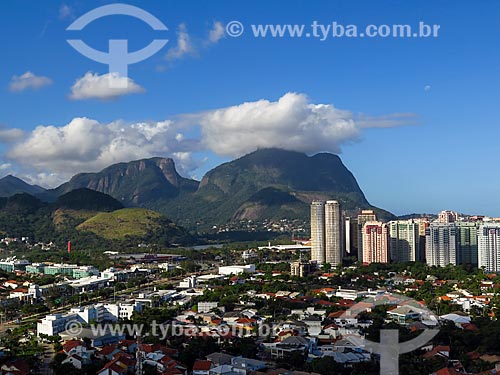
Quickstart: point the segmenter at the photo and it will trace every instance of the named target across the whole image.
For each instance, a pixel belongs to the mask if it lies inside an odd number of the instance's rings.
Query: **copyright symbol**
[[[77,322],[70,322],[66,324],[65,329],[70,335],[78,336],[79,335],[82,333],[83,328],[81,324]]]
[[[244,31],[244,27],[242,23],[238,21],[230,21],[226,26],[226,32],[229,36],[234,37],[238,37],[242,35]]]

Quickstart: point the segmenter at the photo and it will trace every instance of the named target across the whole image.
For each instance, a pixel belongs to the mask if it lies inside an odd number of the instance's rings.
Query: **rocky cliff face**
[[[196,190],[199,182],[184,178],[177,173],[174,161],[169,158],[153,158],[123,163],[118,163],[96,173],[84,173],[75,175],[70,181],[49,192],[54,197],[78,188],[88,188],[110,195],[127,206],[147,206],[152,202],[162,199],[168,199],[173,198],[185,191],[190,192]]]

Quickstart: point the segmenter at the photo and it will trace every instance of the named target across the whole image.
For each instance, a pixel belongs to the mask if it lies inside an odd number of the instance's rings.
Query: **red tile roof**
[[[449,368],[447,367],[441,369],[436,372],[435,372],[430,375],[464,375],[453,368]]]
[[[105,345],[99,352],[99,354],[102,355],[106,356],[111,354],[117,349],[116,345]]]
[[[83,342],[79,340],[68,340],[70,341],[66,341],[63,345],[63,351],[67,353],[73,349],[79,346],[85,346]]]
[[[193,371],[197,370],[202,371],[206,371],[210,370],[212,366],[212,362],[207,360],[198,360],[194,363],[193,367]]]

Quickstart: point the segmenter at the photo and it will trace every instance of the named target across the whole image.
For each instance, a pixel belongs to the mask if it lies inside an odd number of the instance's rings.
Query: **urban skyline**
[[[375,212],[371,210],[361,210],[357,216],[351,217],[341,210],[341,206],[337,201],[330,200],[326,201],[312,201],[311,206],[311,261],[318,266],[326,263],[335,266],[341,264],[346,257],[354,257],[363,265],[374,263],[425,262],[430,266],[444,267],[448,265],[466,265],[483,268],[488,272],[500,272],[500,220],[483,217],[462,218],[458,213],[446,209],[438,213],[435,220],[420,218],[404,220],[377,221]],[[294,266],[293,274],[304,274],[306,265],[302,260]],[[340,243],[332,241],[334,239],[341,239]]]

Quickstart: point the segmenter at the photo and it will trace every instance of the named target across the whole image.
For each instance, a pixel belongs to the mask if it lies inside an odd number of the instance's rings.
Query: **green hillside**
[[[77,226],[78,230],[84,232],[90,232],[102,238],[109,240],[122,240],[134,238],[141,239],[145,241],[156,241],[169,244],[186,241],[190,236],[187,232],[173,223],[164,216],[154,211],[141,208],[125,208],[111,212],[101,212]]]

